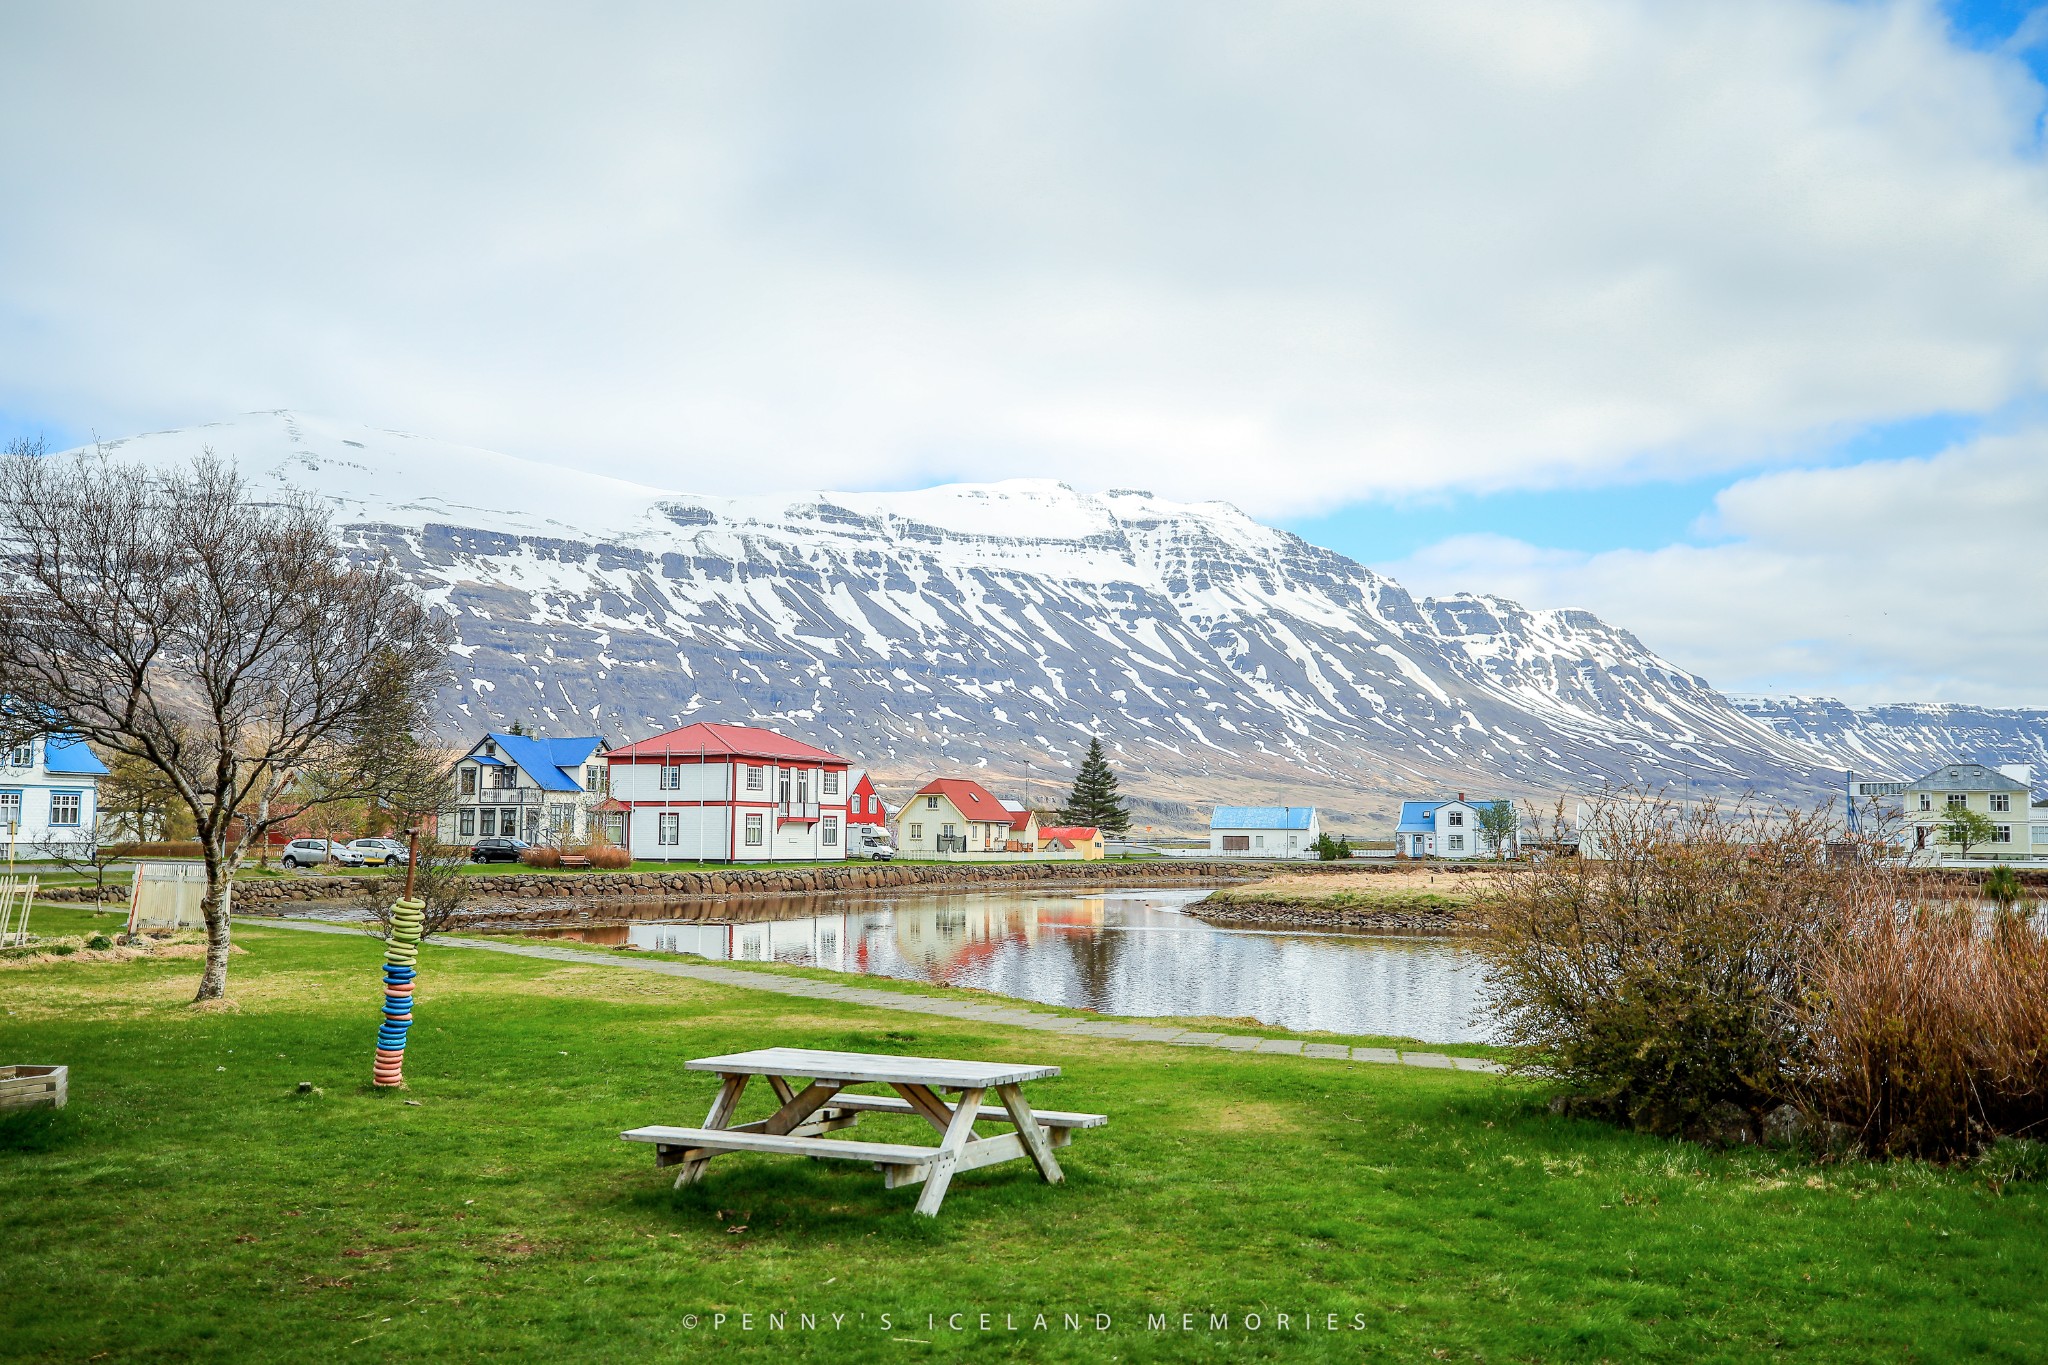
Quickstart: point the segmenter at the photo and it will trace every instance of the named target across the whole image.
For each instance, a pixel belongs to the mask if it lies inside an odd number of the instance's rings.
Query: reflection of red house
[[[855,769],[848,774],[850,783],[846,817],[848,826],[868,825],[885,828],[888,820],[885,804],[876,793],[869,774],[865,770]]]

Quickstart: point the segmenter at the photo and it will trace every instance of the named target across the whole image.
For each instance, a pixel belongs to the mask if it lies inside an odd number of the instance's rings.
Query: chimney
[[[1466,793],[1460,790],[1457,794],[1457,800],[1461,803],[1465,802],[1466,798]]]
[[[2001,774],[2030,788],[2032,787],[2032,768],[2031,764],[2013,763],[1998,764],[1998,770]]]

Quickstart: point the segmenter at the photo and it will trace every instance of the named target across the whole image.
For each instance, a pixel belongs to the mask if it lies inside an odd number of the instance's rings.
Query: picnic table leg
[[[966,1088],[953,1110],[937,1155],[933,1160],[914,1210],[918,1215],[936,1217],[962,1151],[968,1141],[976,1115],[986,1090],[982,1088]]]
[[[891,1082],[891,1088],[895,1090],[942,1135],[947,1132],[955,1114],[934,1091],[921,1084]],[[968,1138],[972,1139],[974,1135],[972,1129],[973,1116],[970,1110]]]
[[[744,1073],[722,1073],[720,1090],[713,1102],[703,1126],[710,1129],[723,1129],[728,1127],[750,1078]],[[706,1157],[684,1162],[673,1187],[679,1189],[700,1179],[710,1158]]]
[[[815,1080],[801,1093],[789,1095],[782,1107],[763,1124],[761,1131],[773,1135],[783,1135],[800,1126],[835,1096],[844,1085],[838,1080]],[[787,1092],[786,1084],[781,1088]]]
[[[1065,1176],[1053,1152],[1049,1136],[1039,1122],[1017,1083],[997,1086],[997,1093],[1027,1151],[1042,1177],[1048,1183],[1062,1183]]]

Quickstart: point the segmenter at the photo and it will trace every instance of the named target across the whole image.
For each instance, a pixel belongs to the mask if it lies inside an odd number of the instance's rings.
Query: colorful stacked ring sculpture
[[[392,925],[385,956],[384,975],[385,991],[384,1014],[378,1037],[373,1083],[379,1087],[395,1087],[403,1085],[402,1067],[404,1048],[410,1024],[418,944],[423,924],[424,902],[402,898],[391,907]]]

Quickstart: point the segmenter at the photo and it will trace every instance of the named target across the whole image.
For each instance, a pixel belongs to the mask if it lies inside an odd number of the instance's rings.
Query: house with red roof
[[[624,842],[636,860],[761,862],[834,860],[846,857],[849,761],[813,745],[758,727],[698,722],[614,749],[607,753],[612,803],[623,814]]]
[[[974,780],[961,778],[940,778],[926,783],[902,807],[896,817],[898,854],[903,857],[924,858],[954,854],[1004,854],[1012,836],[1016,814]]]
[[[849,792],[847,818],[849,825],[864,825],[886,828],[889,822],[886,805],[877,794],[869,773],[864,769],[849,769],[848,778]]]
[[[1041,852],[1078,857],[1085,861],[1102,860],[1105,851],[1100,831],[1095,827],[1073,826],[1046,826],[1037,831],[1037,846]]]

